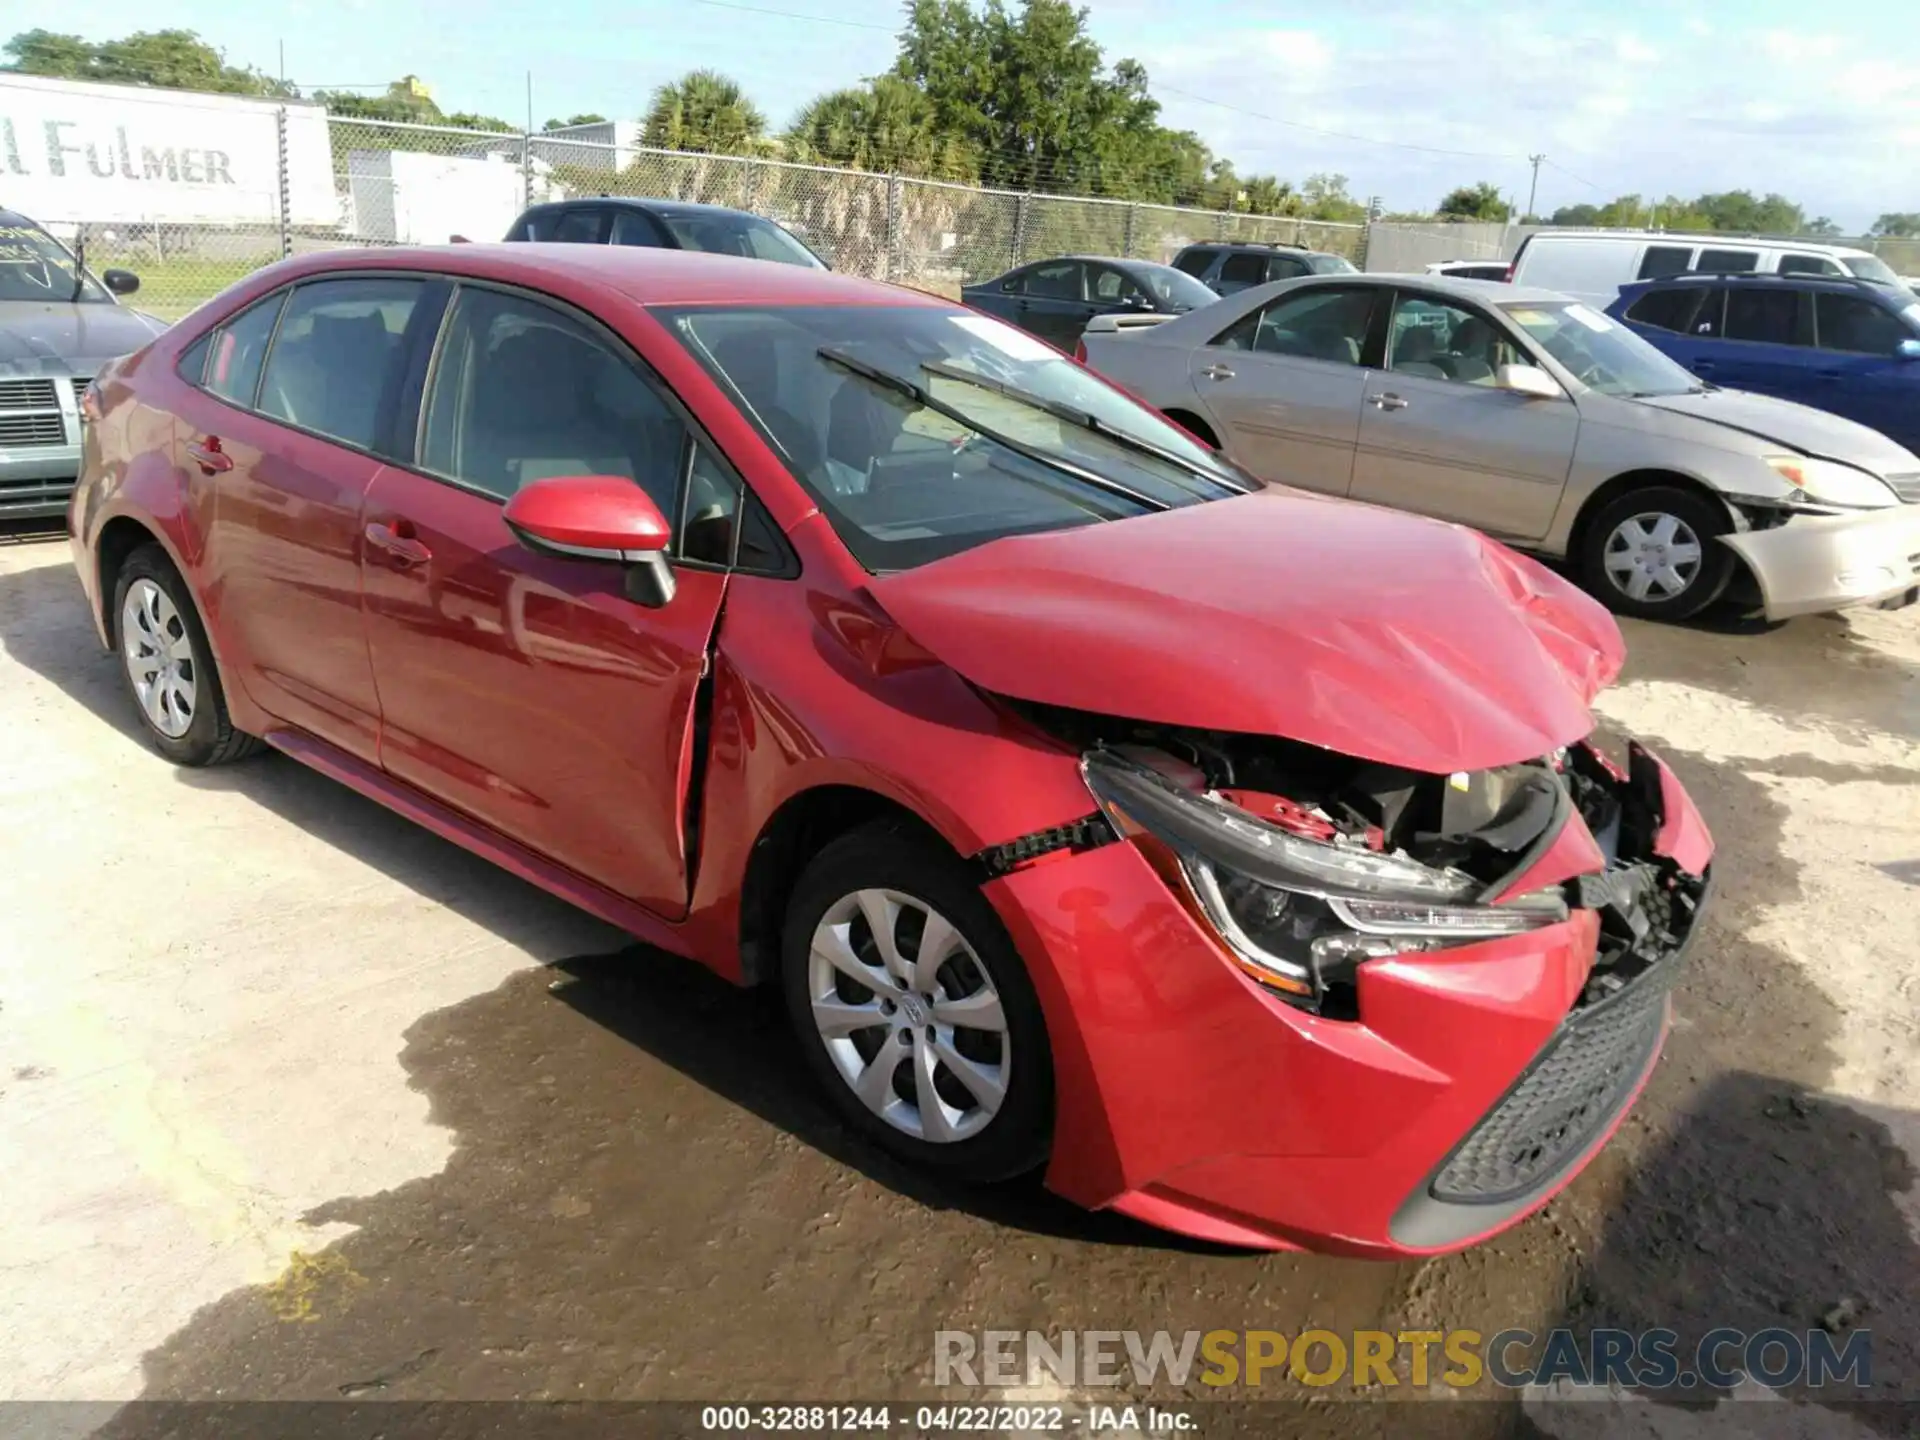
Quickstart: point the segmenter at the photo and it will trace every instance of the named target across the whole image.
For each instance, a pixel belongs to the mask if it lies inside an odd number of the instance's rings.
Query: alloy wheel
[[[1683,594],[1699,576],[1704,556],[1703,544],[1693,529],[1678,517],[1661,511],[1636,515],[1622,521],[1608,537],[1602,558],[1609,580],[1620,592],[1635,601],[1666,601]]]
[[[828,908],[813,932],[806,974],[812,1017],[835,1070],[869,1111],[906,1135],[934,1144],[958,1143],[979,1134],[992,1122],[1006,1096],[1013,1058],[1006,1014],[989,973],[957,927],[923,901],[889,889],[864,889],[845,895]]]
[[[164,737],[177,740],[186,735],[197,712],[197,664],[187,629],[177,609],[162,587],[144,576],[128,587],[120,618],[121,654],[135,693],[149,723]]]

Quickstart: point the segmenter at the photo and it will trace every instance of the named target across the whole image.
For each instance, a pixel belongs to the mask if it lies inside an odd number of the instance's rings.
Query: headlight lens
[[[1091,793],[1121,834],[1149,835],[1172,854],[1203,915],[1247,971],[1270,986],[1294,995],[1317,995],[1329,970],[1377,956],[1529,931],[1567,918],[1565,903],[1551,892],[1496,906],[1470,903],[1481,882],[1457,870],[1431,867],[1405,856],[1380,853],[1357,843],[1325,843],[1290,834],[1216,797],[1192,792],[1150,769],[1104,751],[1086,754],[1082,768]]]
[[[1801,456],[1778,455],[1766,457],[1766,464],[1790,484],[1801,490],[1811,499],[1841,506],[1871,508],[1896,504],[1897,500],[1885,483],[1869,472],[1836,462]]]

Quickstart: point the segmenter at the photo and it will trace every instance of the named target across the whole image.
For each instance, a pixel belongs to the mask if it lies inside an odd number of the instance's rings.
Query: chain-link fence
[[[1072,252],[1168,261],[1186,243],[1218,239],[1297,244],[1360,258],[1365,227],[1089,198],[1015,192],[777,160],[685,153],[549,133],[491,132],[330,116],[312,105],[259,103],[239,127],[223,113],[222,132],[238,136],[220,189],[218,216],[197,214],[190,200],[174,214],[81,213],[57,217],[86,242],[89,265],[131,269],[143,279],[136,305],[162,318],[175,319],[254,269],[286,254],[344,246],[497,240],[529,203],[604,195],[674,198],[745,209],[780,222],[838,270],[958,297],[960,286],[992,277],[1028,260]],[[208,100],[225,113],[235,102]]]

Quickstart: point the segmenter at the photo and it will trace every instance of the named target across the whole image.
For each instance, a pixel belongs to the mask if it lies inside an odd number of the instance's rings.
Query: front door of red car
[[[364,583],[367,631],[382,709],[381,763],[391,774],[591,880],[670,919],[684,914],[689,900],[685,816],[694,705],[726,584],[724,533],[729,541],[740,490],[691,434],[658,385],[609,334],[532,296],[473,286],[457,291],[423,405],[417,467],[383,469],[373,482],[366,507]],[[620,474],[646,490],[669,519],[686,516],[676,537],[676,594],[658,609],[627,599],[619,565],[536,554],[518,544],[502,519],[503,502],[525,483],[561,474]],[[683,503],[690,469],[696,496]]]
[[[175,406],[180,466],[191,481],[212,487],[205,562],[209,602],[239,681],[267,713],[371,762],[376,756],[378,705],[360,611],[361,505],[381,462],[377,457],[403,365],[406,332],[427,291],[426,282],[405,276],[314,281],[273,295],[233,318],[211,336],[197,390],[184,390]]]

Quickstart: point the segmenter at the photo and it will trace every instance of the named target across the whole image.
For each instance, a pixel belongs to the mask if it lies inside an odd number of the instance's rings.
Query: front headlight
[[[1765,463],[1790,484],[1801,490],[1809,499],[1835,505],[1859,508],[1874,508],[1897,504],[1897,499],[1885,483],[1869,472],[1836,462],[1803,456],[1778,455],[1765,457]]]
[[[1170,853],[1202,914],[1246,970],[1261,982],[1291,995],[1318,996],[1329,972],[1374,957],[1529,931],[1567,919],[1567,908],[1558,894],[1546,893],[1495,906],[1471,903],[1483,885],[1462,871],[1431,867],[1404,855],[1381,853],[1360,843],[1320,842],[1286,832],[1219,798],[1187,790],[1152,770],[1102,750],[1084,756],[1082,770],[1094,798],[1121,835],[1150,837]]]

